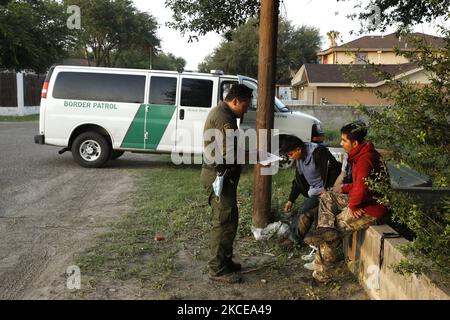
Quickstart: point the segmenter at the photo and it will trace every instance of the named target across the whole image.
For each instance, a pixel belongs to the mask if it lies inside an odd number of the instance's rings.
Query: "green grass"
[[[39,115],[31,115],[27,116],[0,116],[0,122],[24,122],[39,121]]]
[[[119,222],[112,226],[111,231],[99,237],[97,243],[77,258],[77,263],[85,273],[90,275],[101,274],[113,279],[126,280],[132,278],[136,279],[157,281],[171,275],[174,270],[177,253],[184,248],[189,248],[195,258],[204,262],[205,266],[208,259],[210,220],[210,209],[207,203],[207,198],[200,184],[200,166],[177,166],[167,163],[158,168],[136,173],[138,181],[138,191],[133,197],[133,209]],[[283,252],[275,242],[256,242],[251,232],[252,218],[253,167],[246,167],[241,177],[238,190],[238,199],[240,215],[237,239],[239,253],[254,255],[269,253],[278,257],[272,268],[285,266],[289,254]],[[288,197],[294,170],[281,170],[273,179],[272,210],[276,220],[284,219],[286,222],[290,219],[281,212]],[[153,239],[156,234],[163,235],[167,240],[158,242]]]
[[[332,147],[340,147],[340,145],[341,135],[339,130],[325,130],[324,134],[325,136],[324,142],[329,146]]]

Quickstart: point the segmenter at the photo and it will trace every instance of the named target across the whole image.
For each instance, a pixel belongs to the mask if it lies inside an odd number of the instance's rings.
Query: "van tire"
[[[101,167],[106,164],[110,157],[111,151],[111,147],[107,139],[107,138],[96,132],[84,132],[76,137],[72,145],[71,149],[74,160],[79,164],[84,167],[89,168],[97,168]]]
[[[110,154],[110,158],[108,159],[113,160],[118,159],[120,157],[124,154],[124,151],[120,150],[112,150]]]

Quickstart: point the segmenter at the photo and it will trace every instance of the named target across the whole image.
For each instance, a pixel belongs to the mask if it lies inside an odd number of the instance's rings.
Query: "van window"
[[[143,103],[144,101],[146,76],[99,73],[69,72],[60,72],[57,77],[53,91],[53,97],[59,99],[87,100],[116,102],[133,103]]]
[[[252,96],[253,94],[252,102],[249,109],[253,111],[256,111],[257,107],[257,85],[255,82],[247,80],[243,80],[243,84],[252,89]]]
[[[223,81],[221,84],[221,94],[219,97],[220,100],[224,101],[227,95],[231,88],[234,84],[238,84],[238,82],[236,81]]]
[[[167,105],[171,105],[172,106],[176,104],[176,96],[177,82],[177,78],[173,77],[151,77],[150,85],[150,89],[149,104]]]
[[[249,109],[251,111],[256,111],[257,107],[257,84],[256,82],[245,79],[244,78],[243,82],[246,86],[253,90],[253,96],[252,103]],[[277,97],[275,97],[275,101],[274,112],[290,112],[290,109],[283,104]]]
[[[185,78],[182,80],[181,101],[181,105],[184,106],[195,107],[210,108],[212,103],[213,81],[209,80],[197,79],[189,79]]]

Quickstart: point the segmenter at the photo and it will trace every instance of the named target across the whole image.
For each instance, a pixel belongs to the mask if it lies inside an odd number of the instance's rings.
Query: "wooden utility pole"
[[[270,133],[274,125],[274,111],[275,81],[278,26],[279,0],[261,0],[260,23],[260,28],[258,72],[258,105],[257,112],[256,127],[258,134],[258,146],[263,148],[267,146],[266,150],[270,151]],[[272,176],[261,176],[261,165],[256,164],[254,170],[253,203],[253,225],[258,228],[265,228],[272,218],[271,213]],[[260,129],[268,129],[267,141],[260,141]]]

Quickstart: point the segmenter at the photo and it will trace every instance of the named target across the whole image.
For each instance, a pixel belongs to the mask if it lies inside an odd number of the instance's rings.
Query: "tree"
[[[397,80],[382,73],[381,78],[388,79],[386,93],[378,92],[379,96],[392,102],[384,109],[379,111],[360,106],[369,117],[372,139],[380,143],[388,143],[392,159],[431,177],[435,188],[443,187],[448,188],[450,184],[450,138],[448,134],[450,130],[450,31],[443,26],[441,30],[445,45],[441,48],[433,48],[422,38],[413,39],[406,31],[415,24],[441,18],[448,21],[448,1],[417,1],[375,0],[374,4],[382,8],[382,14],[376,27],[382,30],[392,23],[397,24],[399,33],[404,37],[409,37],[414,51],[401,51],[397,48],[394,53],[403,56],[424,70],[431,83],[419,85],[406,81]],[[368,182],[371,188],[382,195],[380,202],[392,207],[392,220],[408,228],[413,234],[413,241],[403,248],[405,254],[412,253],[415,259],[402,262],[394,268],[401,273],[419,273],[425,270],[433,270],[444,276],[441,281],[450,281],[450,197],[437,196],[432,200],[397,191],[382,181],[375,179]],[[361,19],[367,18],[370,13],[364,11],[355,15]],[[371,65],[377,76],[381,76],[377,65]]]
[[[337,42],[335,42],[339,39],[340,35],[340,32],[338,31],[332,30],[328,32],[326,34],[331,43],[332,46],[336,46],[337,44]]]
[[[166,0],[165,5],[171,9],[173,13],[173,22],[168,23],[168,26],[181,31],[184,35],[187,32],[191,32],[195,35],[190,35],[190,39],[197,38],[197,35],[202,36],[211,31],[218,33],[223,33],[228,40],[232,37],[230,33],[246,22],[250,18],[259,15],[260,0],[220,0],[214,1],[192,0]]]
[[[125,68],[150,69],[150,52],[146,52],[138,49],[131,49],[129,50],[122,51],[120,57],[116,61],[115,67]],[[152,69],[159,70],[183,71],[186,65],[186,61],[182,57],[177,57],[170,53],[167,54],[163,52],[156,52],[156,54],[154,53],[152,57]]]
[[[255,18],[250,18],[245,24],[241,26],[235,31],[231,32],[231,41],[227,41],[225,37],[223,42],[214,50],[213,54],[209,55],[205,59],[199,66],[200,72],[208,72],[213,69],[219,69],[230,74],[244,74],[256,78],[258,69],[258,47],[259,39],[258,20]],[[317,52],[320,46],[320,39],[319,30],[315,28],[304,26],[297,28],[289,21],[282,19],[279,24],[278,41],[277,66],[277,74],[276,79],[278,83],[287,83],[290,81],[292,72],[296,71],[305,63],[313,63],[317,61]]]
[[[67,48],[71,45],[73,39],[70,34],[70,30],[66,26],[66,17],[64,7],[58,2],[53,0],[43,0],[41,1],[2,1],[0,5],[0,68],[18,71],[25,70],[31,70],[41,73],[46,71],[48,67],[65,56]]]
[[[94,1],[84,0],[66,0],[65,3],[79,6],[81,11],[81,29],[77,33],[77,44],[78,48],[84,48],[88,57],[87,51],[92,51],[95,66],[115,66],[118,60],[123,52],[132,49],[137,49],[145,51],[149,54],[151,50],[156,51],[159,49],[160,41],[156,35],[157,23],[155,19],[150,15],[146,13],[138,11],[133,5],[131,0],[98,0]]]
[[[377,30],[384,31],[388,27],[396,26],[399,31],[404,31],[416,24],[426,22],[430,23],[438,18],[448,20],[449,16],[449,7],[448,0],[373,0],[369,1],[365,0],[359,0],[355,6],[356,12],[348,17],[352,19],[358,19],[362,26],[360,32],[374,31]],[[336,0],[343,2],[348,0]]]
[[[231,33],[231,37],[232,41],[227,41],[226,39],[215,49],[213,54],[206,57],[204,62],[199,65],[199,70],[202,72],[208,72],[213,69],[220,69],[227,73],[234,74],[244,74],[249,76],[256,77],[258,70],[258,44],[259,40],[257,23],[256,19],[251,19],[246,23]]]
[[[165,54],[167,53],[162,52],[156,56],[153,63],[153,67],[154,69],[165,70],[170,70],[174,71],[183,72],[185,68],[186,64],[186,63],[185,59],[181,57],[177,57],[171,53]]]

